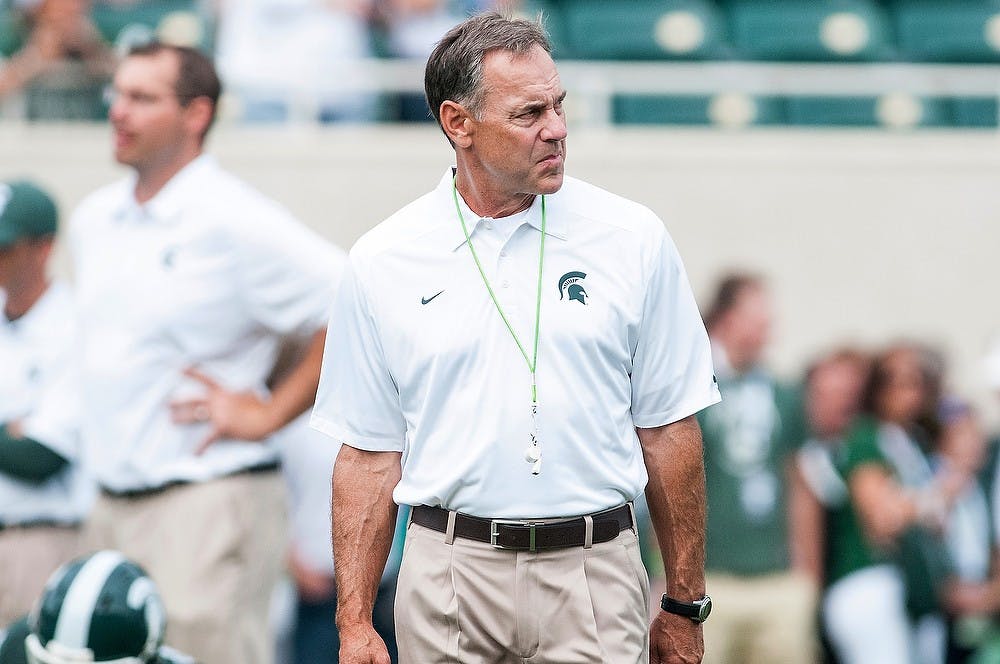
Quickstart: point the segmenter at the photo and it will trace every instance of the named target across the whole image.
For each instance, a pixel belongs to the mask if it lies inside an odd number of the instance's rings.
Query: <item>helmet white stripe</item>
[[[88,643],[92,615],[101,591],[114,569],[126,560],[119,552],[107,550],[94,553],[81,568],[72,582],[65,597],[57,621],[54,638],[60,644],[75,648],[86,648]]]

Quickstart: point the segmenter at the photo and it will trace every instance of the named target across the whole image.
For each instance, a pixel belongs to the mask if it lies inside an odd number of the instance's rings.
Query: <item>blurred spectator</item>
[[[810,436],[796,455],[794,481],[802,483],[806,490],[799,505],[804,543],[811,545],[803,548],[802,557],[811,574],[825,584],[830,575],[828,568],[831,562],[828,552],[838,544],[830,541],[829,529],[835,510],[842,509],[849,501],[848,489],[836,466],[837,460],[843,452],[844,438],[860,409],[862,395],[869,371],[869,360],[860,350],[845,348],[821,357],[807,369],[805,381],[805,405]],[[830,660],[829,643],[824,633],[822,640],[825,658]]]
[[[1000,532],[1000,438],[985,444],[986,437],[973,410],[960,403],[945,411],[946,427],[940,452],[948,460],[958,457],[957,463],[969,465],[983,458],[978,485],[968,488],[960,498],[949,519],[949,542],[956,559],[957,582],[949,588],[948,607],[953,617],[948,664],[968,661],[977,664],[992,664],[1000,660]],[[985,375],[987,386],[1000,397],[1000,343],[995,343],[985,357]],[[988,574],[984,575],[983,538],[988,532],[990,548]],[[984,503],[989,524],[982,523]]]
[[[70,369],[78,343],[69,288],[61,282],[50,282],[46,271],[57,228],[57,209],[49,195],[28,181],[0,182],[0,381],[0,626],[28,611],[51,572],[78,552],[79,525],[88,508],[93,494],[80,469],[76,415],[72,402],[61,403],[62,419],[70,423],[65,436],[52,436],[37,409],[43,394],[57,384],[71,378]]]
[[[206,663],[265,664],[274,655],[267,623],[269,602],[284,563],[284,491],[270,435],[306,410],[314,399],[330,303],[342,253],[292,217],[288,211],[225,171],[204,150],[221,87],[210,59],[193,49],[152,44],[131,52],[116,72],[111,113],[115,160],[131,170],[128,176],[93,193],[80,204],[71,221],[68,238],[75,269],[78,318],[81,325],[83,445],[102,490],[84,529],[90,547],[117,549],[144,567],[160,587],[169,612],[168,640]],[[266,382],[285,337],[306,336],[306,351],[280,381],[269,387]]]
[[[723,402],[698,414],[703,432],[708,505],[706,568],[706,586],[716,603],[711,620],[705,623],[705,663],[806,663],[815,661],[815,608],[818,580],[809,575],[808,567],[792,544],[804,543],[796,505],[804,491],[799,483],[788,483],[792,454],[806,437],[799,393],[778,383],[761,363],[771,330],[771,302],[767,287],[758,276],[734,273],[722,280],[705,317]]]
[[[810,540],[815,540],[816,546],[812,548],[806,562],[816,578],[826,579],[827,522],[829,518],[825,511],[844,506],[849,499],[847,487],[836,468],[836,460],[841,453],[845,435],[859,413],[863,390],[866,383],[869,369],[869,359],[859,350],[845,348],[822,357],[806,370],[805,403],[809,432],[809,437],[796,456],[796,473],[808,490],[804,504],[808,502],[806,518],[812,522]]]
[[[940,538],[948,509],[967,479],[946,466],[934,473],[928,455],[941,431],[937,412],[943,375],[938,356],[915,344],[896,344],[877,357],[864,393],[864,416],[852,427],[836,464],[848,487],[852,501],[831,510],[827,591],[823,603],[823,614],[828,636],[841,664],[876,662],[894,664],[942,662],[944,657],[944,628],[940,613],[941,590],[951,570]]]
[[[374,111],[373,95],[352,90],[352,85],[363,83],[357,61],[373,55],[368,24],[374,0],[218,0],[218,29],[216,57],[220,73],[238,108],[238,116],[250,122],[281,121],[291,118],[326,121],[358,121],[372,119]]]
[[[426,60],[440,38],[452,27],[464,19],[471,13],[492,9],[508,3],[492,0],[375,0],[375,22],[384,35],[386,55],[390,57]],[[397,111],[392,119],[407,122],[431,121],[432,117],[423,94],[409,93],[399,95]]]
[[[464,9],[460,4],[446,0],[376,0],[379,14],[386,28],[388,52],[392,57],[426,59],[439,39],[453,26],[465,18]]]
[[[333,561],[331,551],[330,487],[334,463],[340,446],[330,438],[310,428],[304,415],[280,432],[279,444],[282,455],[282,468],[289,490],[291,541],[289,549],[289,569],[295,585],[297,597],[293,627],[292,664],[336,664],[338,660],[339,640],[334,619],[336,604]],[[374,610],[374,625],[387,646],[392,662],[397,661],[393,614],[396,580],[402,553],[402,542],[409,510],[401,509],[398,514],[396,536],[379,589]]]
[[[23,4],[30,27],[30,33],[24,46],[7,61],[0,64],[0,98],[20,90],[26,93],[26,114],[29,119],[64,119],[69,120],[98,119],[104,108],[101,95],[115,64],[113,53],[101,37],[89,16],[90,4],[87,0],[40,0]]]
[[[987,453],[986,438],[974,410],[967,404],[956,399],[949,399],[942,405],[943,430],[936,456],[937,465],[946,465],[967,477],[969,481],[957,496],[946,521],[945,538],[954,566],[954,581],[947,586],[946,605],[951,614],[947,663],[952,664],[966,662],[985,641],[992,626],[991,616],[1000,611],[1000,571],[997,567],[997,544],[985,482],[992,479],[983,476],[987,467]]]

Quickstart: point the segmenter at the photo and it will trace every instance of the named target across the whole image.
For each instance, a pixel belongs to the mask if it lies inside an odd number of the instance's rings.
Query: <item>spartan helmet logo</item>
[[[560,294],[560,300],[567,296],[569,301],[576,300],[585,305],[587,304],[586,300],[588,296],[584,287],[580,282],[586,277],[586,273],[576,271],[572,271],[563,275],[559,280],[558,286]]]

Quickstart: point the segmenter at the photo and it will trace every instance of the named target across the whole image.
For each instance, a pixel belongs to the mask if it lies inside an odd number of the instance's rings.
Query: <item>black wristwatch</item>
[[[708,595],[704,595],[701,599],[690,602],[684,602],[676,600],[665,594],[661,598],[661,608],[667,612],[686,617],[697,623],[703,623],[708,617],[712,608],[712,600]]]

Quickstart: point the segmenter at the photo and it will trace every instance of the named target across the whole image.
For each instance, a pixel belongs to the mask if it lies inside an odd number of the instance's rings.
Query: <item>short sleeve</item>
[[[275,205],[262,207],[257,218],[247,221],[238,231],[239,273],[241,292],[247,303],[251,316],[263,326],[280,334],[309,333],[321,329],[327,322],[335,287],[342,273],[346,258],[344,252],[293,218],[288,212]]]
[[[852,426],[846,437],[844,451],[840,466],[843,477],[848,479],[854,470],[863,465],[874,464],[881,466],[886,466],[886,461],[879,448],[878,441],[878,426],[875,421],[866,418],[859,421]]]
[[[642,317],[633,359],[632,380],[632,416],[635,427],[650,428],[672,423],[695,413],[721,400],[714,374],[709,340],[680,257],[668,234],[664,230],[647,279]]]
[[[69,461],[80,460],[80,433],[82,414],[80,370],[78,361],[72,360],[64,363],[59,370],[46,385],[35,408],[22,422],[22,431],[24,435],[44,445]]]
[[[329,324],[318,392],[311,420],[312,427],[351,447],[373,451],[403,451],[406,429],[401,411],[398,391],[387,366],[378,332],[377,322],[352,256],[336,297]]]

